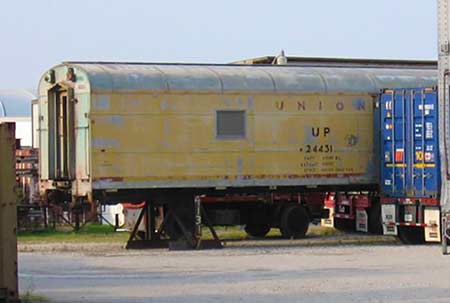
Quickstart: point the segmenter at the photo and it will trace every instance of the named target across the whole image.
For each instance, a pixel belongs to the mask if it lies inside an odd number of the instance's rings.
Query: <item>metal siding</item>
[[[249,91],[261,91],[272,92],[275,90],[274,83],[272,80],[271,75],[267,70],[261,69],[256,69],[252,67],[242,67],[237,69],[233,66],[222,66],[220,67],[212,66],[207,68],[216,74],[222,84],[222,91],[226,92]],[[187,74],[194,75],[202,70],[197,67],[185,67]],[[200,83],[194,90],[201,91],[210,89],[202,89],[206,86]],[[170,72],[167,77],[171,77]]]
[[[378,169],[375,165],[373,138],[372,95],[386,84],[434,83],[437,75],[432,70],[321,68],[268,66],[260,67],[217,65],[123,64],[67,63],[54,67],[57,82],[72,85],[79,101],[77,105],[78,129],[76,139],[77,175],[94,181],[93,188],[181,187],[275,185],[317,185],[376,184]],[[215,110],[246,110],[246,139],[217,142],[215,135]],[[337,146],[335,158],[321,162],[320,154],[305,158],[305,150],[308,143],[311,147],[330,145]],[[41,80],[39,90],[43,124],[48,123],[47,92],[52,85]],[[314,138],[306,133],[313,127],[330,127],[334,128],[335,136],[326,138]],[[73,192],[82,195],[90,191],[90,183],[77,179],[73,186]],[[44,146],[48,146],[48,130],[41,129],[41,155],[49,155]],[[69,66],[74,68],[77,79],[76,83],[67,83],[65,75]],[[41,162],[41,179],[48,178],[48,158]],[[341,102],[346,109],[336,113],[337,102]],[[366,106],[364,111],[356,110],[362,101]],[[308,162],[317,163],[308,168]]]
[[[337,92],[357,92],[378,93],[380,89],[387,87],[397,87],[428,86],[435,85],[437,75],[435,70],[413,69],[354,68],[301,67],[291,66],[253,66],[219,65],[143,64],[133,64],[67,63],[67,65],[84,70],[89,76],[92,91],[98,93],[109,91],[139,92],[146,91],[166,91],[213,92],[218,93],[271,91],[283,93],[314,92],[318,93]]]
[[[417,69],[415,73],[414,70],[404,69],[394,70],[396,69],[381,69],[380,72],[375,75],[371,75],[376,84],[378,90],[386,88],[392,88],[390,89],[401,88],[424,87],[429,87],[436,86],[437,80],[437,73],[434,71],[428,71],[428,73],[421,73]]]
[[[50,119],[49,112],[48,91],[56,85],[62,85],[66,87],[70,87],[74,89],[76,102],[75,103],[75,141],[74,145],[75,155],[75,174],[77,178],[72,190],[74,194],[78,192],[83,188],[90,187],[88,180],[90,173],[90,158],[89,154],[90,148],[89,142],[90,138],[89,130],[90,126],[90,121],[89,117],[91,102],[91,96],[90,83],[87,74],[80,68],[74,67],[76,78],[76,82],[66,81],[67,65],[58,65],[53,68],[55,75],[55,83],[49,83],[45,81],[45,75],[43,75],[40,81],[38,90],[39,94],[38,103],[39,111],[39,115],[37,131],[38,135],[38,142],[40,150],[39,157],[39,169],[42,188],[41,189],[42,193],[47,189],[52,187],[51,182],[47,182],[50,178],[51,167],[49,167],[49,161],[50,157],[54,157],[53,151],[49,150],[50,144],[50,140],[53,140],[53,136],[49,132]]]
[[[108,100],[108,106],[99,107],[91,113],[92,125],[92,170],[95,188],[108,187],[108,180],[116,180],[149,186],[198,186],[224,184],[238,186],[253,184],[275,185],[288,184],[294,185],[323,184],[325,179],[341,176],[337,184],[348,184],[354,180],[363,184],[374,184],[376,180],[376,171],[373,166],[373,98],[367,95],[328,95],[324,96],[308,95],[289,96],[260,94],[256,95],[188,95],[166,94],[156,95],[112,94]],[[215,137],[215,110],[245,110],[247,115],[247,138],[222,140]],[[99,99],[105,96],[93,98],[94,104]],[[318,137],[313,136],[313,127]]]
[[[381,116],[382,138],[382,178],[381,182],[382,192],[385,196],[398,197],[421,198],[438,198],[440,182],[440,173],[438,143],[438,128],[437,93],[434,89],[410,89],[387,91],[381,96],[381,106],[382,112]]]
[[[374,130],[373,135],[374,133],[374,138],[373,142],[374,142],[373,152],[374,156],[373,160],[370,164],[373,171],[375,171],[378,186],[380,183],[380,178],[381,172],[379,163],[380,163],[382,155],[381,150],[381,145],[382,131],[381,122],[379,118],[381,114],[381,106],[379,98],[374,104],[373,125]]]
[[[431,197],[439,197],[440,185],[440,173],[439,148],[438,141],[438,100],[437,91],[423,90],[412,91],[410,97],[410,101],[413,106],[412,113],[412,125],[411,130],[414,134],[412,138],[413,152],[412,156],[413,164],[412,175],[408,184],[411,184],[411,192],[414,196]]]
[[[89,127],[90,95],[87,93],[83,93],[79,94],[76,94],[75,97],[77,101],[75,107],[75,135],[76,139],[75,158],[75,168],[76,176],[77,180],[83,179],[88,180],[90,175],[89,168],[90,167],[89,162],[90,159],[89,154],[90,147],[89,142]]]
[[[331,92],[376,92],[379,88],[377,81],[373,78],[377,78],[379,74],[389,73],[389,70],[382,71],[358,69],[334,68],[317,68],[316,71],[326,83],[326,91]]]
[[[327,84],[325,80],[318,71],[313,70],[295,69],[286,69],[282,71],[274,73],[274,71],[270,74],[275,84],[276,91],[287,92],[312,92],[316,91],[319,92],[323,92],[327,91]]]

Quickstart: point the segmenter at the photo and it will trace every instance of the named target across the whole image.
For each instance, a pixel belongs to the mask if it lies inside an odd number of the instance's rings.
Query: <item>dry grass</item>
[[[56,230],[50,229],[34,232],[20,232],[18,236],[18,240],[21,244],[61,242],[66,243],[97,243],[101,242],[108,243],[124,243],[128,240],[129,232],[115,232],[113,228],[107,225],[91,224],[86,226],[81,230],[77,232],[67,228]],[[247,235],[243,227],[239,226],[217,226],[215,229],[220,238],[224,240],[240,240],[251,239],[252,237]],[[307,237],[329,236],[343,234],[333,228],[322,227],[311,225],[308,232]],[[273,227],[265,238],[281,238],[280,230]],[[206,239],[212,239],[212,235],[209,229],[205,227],[203,230],[203,237]]]
[[[47,297],[40,295],[34,294],[33,292],[29,291],[22,295],[20,295],[20,302],[23,303],[47,303],[51,302]]]
[[[18,237],[18,242],[27,244],[32,243],[42,243],[63,242],[68,243],[107,242],[126,242],[129,236],[128,232],[115,232],[113,228],[107,225],[89,224],[79,231],[78,232],[65,228],[58,230],[49,229],[35,232],[19,232]]]

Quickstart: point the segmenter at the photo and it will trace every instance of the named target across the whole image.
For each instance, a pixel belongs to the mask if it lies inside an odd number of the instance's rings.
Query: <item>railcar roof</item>
[[[185,91],[226,92],[256,91],[273,92],[316,92],[320,93],[335,92],[361,92],[378,93],[382,88],[418,87],[433,86],[437,85],[437,71],[424,68],[361,68],[310,66],[306,67],[300,66],[216,64],[180,64],[146,63],[90,62],[66,62],[62,65],[75,67],[85,71],[89,79],[91,90],[96,91],[126,90]]]

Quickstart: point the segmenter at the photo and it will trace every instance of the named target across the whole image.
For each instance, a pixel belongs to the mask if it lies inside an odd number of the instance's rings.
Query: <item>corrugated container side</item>
[[[437,198],[440,190],[440,175],[438,141],[438,123],[437,90],[430,88],[416,88],[410,89],[385,90],[380,98],[381,112],[381,150],[381,174],[382,178],[381,183],[382,195],[389,197],[426,198]]]

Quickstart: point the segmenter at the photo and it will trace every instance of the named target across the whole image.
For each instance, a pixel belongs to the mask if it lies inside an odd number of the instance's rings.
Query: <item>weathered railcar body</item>
[[[264,187],[270,189],[286,187],[347,186],[373,186],[379,181],[374,140],[374,96],[383,88],[430,86],[437,84],[435,70],[366,68],[336,68],[269,66],[148,64],[92,63],[74,62],[57,65],[43,76],[39,86],[39,130],[41,193],[58,188],[68,189],[74,197],[93,197],[93,193],[105,193],[123,190],[192,188],[203,189]]]

